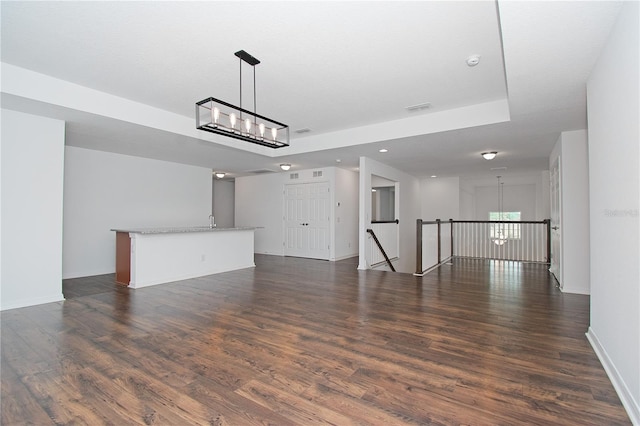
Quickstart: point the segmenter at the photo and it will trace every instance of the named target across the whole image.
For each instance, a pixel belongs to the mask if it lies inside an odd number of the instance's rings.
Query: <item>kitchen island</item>
[[[136,288],[198,277],[245,268],[254,267],[254,232],[256,228],[250,227],[227,228],[209,227],[175,227],[164,228],[112,229],[116,234],[116,282]]]

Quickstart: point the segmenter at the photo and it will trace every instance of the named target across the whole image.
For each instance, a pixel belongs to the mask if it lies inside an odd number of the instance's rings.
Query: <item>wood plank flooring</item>
[[[423,277],[379,271],[357,271],[354,261],[331,262],[257,255],[254,268],[135,290],[111,285],[108,277],[86,279],[105,283],[102,291],[70,298],[62,302],[2,312],[1,417],[2,425],[46,424],[278,425],[349,424],[491,425],[546,424],[606,425],[631,424],[611,384],[584,335],[589,323],[589,297],[557,291],[544,265],[509,262],[457,259]]]

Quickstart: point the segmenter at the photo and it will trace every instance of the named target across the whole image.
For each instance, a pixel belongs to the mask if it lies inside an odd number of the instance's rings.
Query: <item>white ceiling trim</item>
[[[395,120],[302,138],[296,139],[289,147],[279,150],[284,155],[289,155],[381,142],[460,129],[505,122],[510,120],[509,104],[507,99],[494,101],[446,110],[423,114]]]
[[[84,112],[206,141],[227,147],[274,158],[285,156],[346,147],[430,134],[509,121],[510,117],[508,101],[505,99],[457,108],[414,115],[405,118],[295,139],[291,146],[276,150],[249,143],[238,144],[235,140],[203,132],[195,128],[195,119],[72,83],[6,63],[2,63],[2,91],[7,94],[60,107]]]
[[[194,117],[187,117],[144,104],[65,81],[2,62],[2,92],[11,95],[64,108],[80,111],[189,137],[206,141],[227,147],[268,156],[272,156],[271,149],[251,144],[239,144],[227,138],[203,132],[196,129]]]

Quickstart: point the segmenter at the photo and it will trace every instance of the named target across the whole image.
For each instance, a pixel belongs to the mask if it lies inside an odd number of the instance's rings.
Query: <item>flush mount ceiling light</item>
[[[216,178],[221,179],[225,177],[226,173],[224,172],[216,172],[214,173],[216,177]]]
[[[491,160],[495,158],[497,154],[496,150],[491,152],[485,152],[481,153],[481,155],[484,159],[489,160]]]
[[[385,153],[389,151],[385,148],[383,148],[378,151],[381,153]]]
[[[237,139],[272,148],[280,148],[289,146],[289,126],[256,113],[256,99],[255,66],[261,62],[243,50],[234,53],[240,60],[240,106],[238,107],[226,102],[211,97],[196,103],[196,125],[197,129],[206,131]],[[253,78],[254,112],[242,108],[242,62],[249,64],[253,69]]]
[[[285,163],[284,164],[280,164],[280,168],[284,171],[288,171],[291,167],[291,164]]]

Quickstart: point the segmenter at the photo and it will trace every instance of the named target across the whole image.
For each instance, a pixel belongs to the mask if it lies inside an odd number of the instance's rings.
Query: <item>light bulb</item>
[[[264,138],[265,131],[265,127],[264,123],[260,123],[259,126],[260,137],[263,138]]]
[[[276,129],[275,127],[271,129],[272,139],[275,141],[277,138],[277,127]]]
[[[489,160],[491,160],[495,158],[497,154],[496,150],[492,152],[485,152],[481,153],[481,155],[484,159]]]
[[[251,121],[248,117],[246,120],[245,118],[245,124],[246,132],[249,133],[251,129],[251,125],[252,125]]]
[[[217,107],[214,107],[212,110],[212,123],[217,124],[219,119],[220,111]]]
[[[235,128],[236,121],[236,117],[235,113],[231,113],[229,116],[229,117],[231,128]]]

